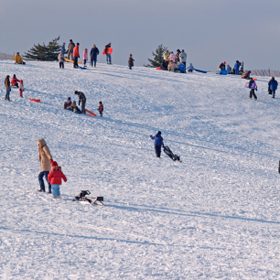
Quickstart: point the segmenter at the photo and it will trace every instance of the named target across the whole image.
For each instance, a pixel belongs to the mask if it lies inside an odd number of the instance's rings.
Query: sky
[[[153,0],[81,0],[77,2],[67,0],[50,0],[46,1],[30,0],[0,0],[0,52],[12,54],[19,50],[23,54],[35,44],[40,43],[47,43],[58,36],[62,37],[60,41],[68,43],[70,39],[80,43],[81,49],[90,48],[95,43],[101,51],[108,42],[112,42],[113,52],[113,63],[125,65],[131,52],[134,56],[136,65],[140,66],[149,63],[147,59],[152,57],[152,53],[160,43],[172,50],[183,49],[187,52],[188,62],[192,62],[195,67],[207,70],[216,70],[221,60],[233,65],[237,59],[245,62],[245,69],[269,69],[280,70],[280,61],[278,57],[280,46],[280,19],[279,15],[280,1],[276,0]],[[99,61],[104,62],[105,58],[101,55]]]

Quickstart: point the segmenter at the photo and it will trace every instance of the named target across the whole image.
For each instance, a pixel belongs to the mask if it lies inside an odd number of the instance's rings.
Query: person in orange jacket
[[[79,68],[78,64],[78,60],[80,56],[79,49],[79,43],[77,43],[73,50],[73,61],[74,59],[73,67],[75,68]]]
[[[106,45],[104,49],[103,54],[107,55],[106,56],[106,60],[107,64],[112,64],[112,59],[111,57],[113,50],[111,46],[111,43],[110,43]]]
[[[48,175],[48,179],[51,185],[52,189],[52,193],[54,198],[60,197],[60,185],[62,184],[62,180],[65,182],[67,182],[67,178],[66,177],[62,171],[61,168],[56,161],[51,160],[51,170],[49,174]]]

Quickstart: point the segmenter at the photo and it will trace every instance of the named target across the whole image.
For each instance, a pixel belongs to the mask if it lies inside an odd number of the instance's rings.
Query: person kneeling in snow
[[[154,136],[150,135],[150,138],[154,140],[154,144],[156,156],[160,158],[161,154],[161,147],[163,147],[164,146],[163,139],[161,135],[161,131],[158,131],[156,135]]]
[[[49,174],[48,175],[48,181],[50,182],[52,190],[53,197],[55,198],[60,197],[60,185],[62,184],[62,180],[65,182],[68,180],[62,171],[60,166],[58,166],[57,162],[52,160],[51,161],[51,170]]]

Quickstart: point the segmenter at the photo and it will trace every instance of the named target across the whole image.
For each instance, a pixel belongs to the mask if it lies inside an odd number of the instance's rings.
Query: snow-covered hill
[[[234,76],[220,76],[213,74],[178,74],[137,67],[131,71],[123,66],[98,64],[97,69],[76,70],[69,63],[64,70],[59,70],[57,63],[30,62],[24,66],[5,61],[0,63],[1,90],[0,95],[0,121],[1,125],[0,144],[1,159],[0,178],[1,182],[0,193],[0,278],[17,280],[38,279],[169,279],[280,279],[279,262],[280,258],[279,177],[278,171],[280,123],[280,96],[273,100],[267,93],[267,78],[258,79],[258,101],[250,100],[244,80]],[[45,138],[53,156],[61,166],[68,179],[67,183],[62,185],[62,199],[54,200],[51,195],[37,193],[39,166],[36,142],[40,138]],[[87,108],[95,111],[101,99],[106,110],[103,118],[79,115],[63,110],[63,104],[68,96],[75,98],[73,90],[81,90],[87,95]],[[148,136],[162,130],[165,144],[182,157],[182,163],[172,161],[164,153],[160,160],[154,156],[153,143]],[[6,75],[15,74],[24,80],[25,86],[24,98],[20,98],[17,90],[13,89],[10,102],[4,100],[5,92],[3,82]],[[70,200],[83,189],[88,189],[95,195],[102,195],[105,199],[105,207],[85,205]],[[30,97],[42,99],[42,103],[30,103]]]

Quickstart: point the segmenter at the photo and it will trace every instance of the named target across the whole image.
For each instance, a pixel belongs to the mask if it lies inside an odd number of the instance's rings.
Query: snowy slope
[[[280,257],[279,179],[278,168],[280,123],[280,97],[273,100],[267,93],[267,78],[258,79],[258,101],[251,100],[244,81],[239,77],[210,74],[177,74],[136,67],[131,71],[123,66],[98,64],[96,69],[78,70],[67,64],[65,70],[59,70],[56,63],[30,62],[24,66],[5,61],[0,63],[0,121],[1,125],[0,144],[1,160],[0,177],[1,181],[0,196],[0,278],[9,279],[177,279],[280,279],[279,261]],[[37,138],[45,138],[52,153],[68,178],[68,182],[61,187],[63,197],[57,201],[49,195],[37,193],[39,166],[36,143]],[[87,107],[95,111],[100,100],[105,104],[104,118],[83,116],[63,110],[63,103],[68,96],[74,97],[74,90],[81,90],[87,95]],[[165,144],[182,157],[183,163],[172,162],[164,153],[161,159],[156,159],[149,135],[154,134],[161,129]],[[24,99],[20,98],[17,90],[12,90],[10,103],[4,100],[3,82],[6,75],[15,73],[25,81]],[[82,189],[89,189],[93,194],[105,196],[105,207],[94,207],[70,201]],[[40,98],[42,103],[30,103],[28,97]]]

